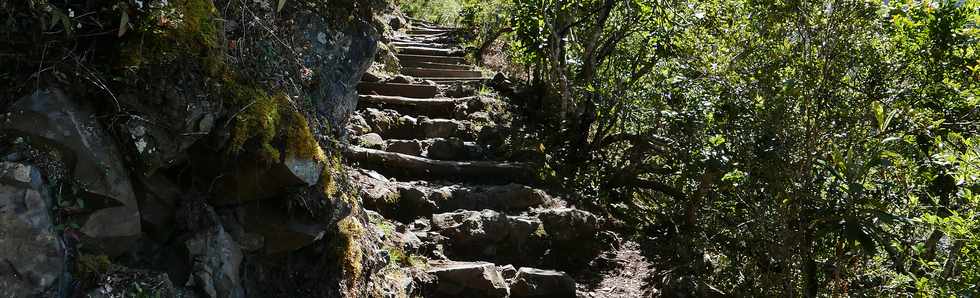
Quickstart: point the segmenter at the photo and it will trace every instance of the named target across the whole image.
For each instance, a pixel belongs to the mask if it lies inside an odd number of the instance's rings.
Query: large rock
[[[147,80],[146,89],[134,90],[127,90],[118,97],[118,102],[130,117],[125,117],[123,121],[115,122],[115,129],[120,137],[119,141],[134,155],[133,164],[145,175],[151,175],[160,168],[167,167],[180,162],[187,158],[188,148],[207,135],[217,126],[216,122],[225,115],[221,100],[214,97],[205,80],[193,68],[177,67],[158,67],[154,73],[144,75],[140,78]]]
[[[325,116],[332,128],[343,128],[347,124],[348,118],[357,106],[356,87],[362,76],[372,64],[378,48],[379,33],[371,24],[358,18],[353,18],[343,22],[333,22],[315,13],[300,13],[294,17],[296,32],[294,40],[303,41],[310,46],[307,53],[301,57],[303,64],[314,71],[318,84],[307,90],[321,115]],[[337,131],[340,135],[346,132]]]
[[[519,270],[510,285],[511,297],[536,297],[540,298],[547,297],[575,297],[576,291],[576,283],[572,278],[563,272],[537,269],[524,267]]]
[[[431,262],[431,268],[426,272],[437,277],[438,280],[436,284],[435,295],[441,297],[506,297],[508,294],[508,289],[506,283],[494,264],[483,262]]]
[[[197,289],[208,297],[235,298],[244,297],[244,292],[240,279],[240,272],[243,255],[239,246],[221,225],[220,220],[214,211],[202,201],[194,200],[182,202],[178,224],[182,230],[191,231],[191,236],[183,243],[188,255],[188,261],[191,266],[190,275],[185,286]]]
[[[218,177],[216,185],[210,203],[217,206],[239,205],[261,200],[275,199],[295,189],[305,188],[317,183],[321,175],[324,164],[314,159],[304,159],[286,158],[280,163],[269,165],[257,160],[242,160],[226,173]]]
[[[464,211],[432,215],[432,231],[436,232],[447,238],[446,245],[450,256],[458,256],[466,258],[483,257],[488,257],[498,261],[515,261],[526,262],[542,252],[537,244],[541,244],[538,232],[541,228],[541,223],[537,218],[521,216],[508,216],[492,210]]]
[[[0,128],[24,136],[27,141],[46,145],[53,144],[64,157],[65,163],[72,169],[71,176],[78,187],[84,191],[86,197],[98,202],[89,204],[103,207],[92,212],[81,225],[81,230],[87,238],[91,248],[99,248],[109,255],[118,255],[128,250],[139,236],[141,231],[140,218],[136,199],[129,178],[129,174],[113,141],[107,134],[90,109],[75,102],[59,89],[44,89],[17,101],[11,106],[10,111],[0,124]]]
[[[554,209],[547,209],[540,212],[538,214],[550,239],[557,241],[574,241],[579,240],[594,239],[598,228],[598,218],[594,215],[586,211],[570,208],[558,208]]]
[[[453,200],[448,201],[443,204],[443,210],[465,209],[472,210],[484,209],[505,210],[525,210],[531,207],[550,204],[554,204],[554,200],[544,191],[519,184],[512,183],[505,185],[497,186],[475,187],[470,188],[464,187],[452,189]]]
[[[52,286],[64,270],[65,252],[54,230],[52,220],[48,214],[52,203],[43,185],[39,171],[33,167],[18,163],[0,162],[0,259],[6,263],[0,264],[0,297],[26,297],[39,294]]]
[[[377,210],[386,206],[400,201],[400,196],[395,183],[375,171],[361,170],[352,170],[351,176],[354,183],[359,186],[360,191],[360,195],[367,207]]]
[[[382,150],[386,148],[384,139],[379,135],[375,133],[367,133],[369,134],[362,135],[357,137],[358,143],[363,147]]]
[[[277,254],[296,250],[310,245],[325,233],[325,227],[321,222],[311,219],[308,212],[299,208],[290,208],[285,200],[279,201],[256,202],[239,207],[239,219],[246,232],[258,235],[262,237],[264,244],[261,251],[266,254]],[[323,199],[322,197],[306,198],[307,199]]]
[[[138,198],[141,208],[140,216],[143,222],[143,228],[147,235],[158,241],[164,242],[172,235],[175,222],[175,214],[176,206],[182,195],[182,191],[177,185],[161,174],[158,173],[148,177],[140,177],[140,184],[139,185],[142,189],[138,193]]]

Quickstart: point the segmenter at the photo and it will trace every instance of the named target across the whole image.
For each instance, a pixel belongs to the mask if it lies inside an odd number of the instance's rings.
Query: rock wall
[[[9,38],[0,45],[7,55],[1,56],[0,87],[0,131],[0,259],[13,260],[0,267],[0,296],[7,297],[116,297],[141,293],[163,297],[363,296],[372,291],[369,278],[384,266],[378,247],[380,240],[347,180],[335,145],[344,139],[346,123],[357,102],[355,86],[371,65],[389,18],[379,16],[392,8],[388,3],[371,0],[316,2],[291,1],[153,0],[107,4],[77,1],[61,3],[33,2],[0,5],[1,12],[14,17],[0,35]]]

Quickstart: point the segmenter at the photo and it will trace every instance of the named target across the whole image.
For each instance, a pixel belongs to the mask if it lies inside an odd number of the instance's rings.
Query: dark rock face
[[[0,297],[26,297],[39,294],[51,287],[63,272],[65,260],[65,252],[54,230],[53,222],[48,213],[53,202],[44,187],[40,172],[32,166],[18,163],[0,162],[0,260],[4,260],[6,264],[0,264]]]
[[[211,208],[201,201],[192,200],[185,202],[181,209],[180,225],[183,229],[193,231],[191,237],[184,242],[184,247],[188,253],[188,260],[191,265],[191,272],[186,286],[197,289],[211,298],[224,297],[236,298],[245,297],[240,278],[240,269],[243,256],[239,246],[224,229],[217,215]]]
[[[47,144],[54,144],[71,171],[75,184],[82,188],[84,192],[95,200],[104,201],[101,208],[92,210],[81,226],[81,231],[89,238],[91,246],[100,248],[109,255],[117,255],[126,251],[140,235],[141,231],[139,211],[128,173],[114,142],[97,120],[91,110],[81,105],[59,89],[38,90],[34,95],[20,99],[10,107],[11,113],[0,122],[0,129],[9,131],[16,135],[22,135],[28,143]]]
[[[296,37],[299,40],[305,40],[313,49],[314,55],[307,55],[304,64],[317,71],[318,84],[311,92],[310,96],[316,104],[319,113],[326,118],[337,133],[344,134],[343,128],[357,105],[356,87],[358,82],[370,66],[378,49],[377,42],[380,34],[368,23],[360,20],[341,22],[339,26],[315,15],[301,15],[296,18],[298,28],[303,28]]]
[[[131,90],[119,96],[118,101],[122,109],[133,116],[117,122],[114,128],[118,132],[120,144],[125,144],[125,148],[132,152],[132,160],[143,175],[151,175],[157,170],[180,162],[186,159],[187,150],[196,142],[205,137],[217,126],[216,122],[224,116],[224,110],[221,104],[211,93],[199,75],[181,68],[174,68],[162,73],[154,73],[145,86],[147,90]]]
[[[562,272],[529,268],[526,267],[519,270],[510,285],[511,297],[575,297],[576,291],[576,283],[570,276]]]
[[[138,198],[141,208],[141,218],[143,222],[143,230],[151,237],[160,241],[164,241],[173,235],[175,223],[175,212],[177,203],[182,197],[181,188],[166,177],[159,174],[148,177],[144,177],[140,179],[140,186],[142,191],[138,192]]]

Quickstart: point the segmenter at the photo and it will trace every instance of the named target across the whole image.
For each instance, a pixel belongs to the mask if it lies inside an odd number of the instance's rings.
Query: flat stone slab
[[[423,115],[436,118],[449,118],[455,115],[457,105],[463,104],[477,97],[449,98],[414,98],[397,96],[377,95],[360,95],[358,104],[359,108],[389,108],[396,109],[400,114]]]
[[[431,42],[424,42],[412,40],[402,39],[396,39],[388,44],[397,47],[425,47],[434,48],[449,49],[455,47],[448,44],[443,43]]]
[[[485,262],[464,262],[442,261],[433,261],[429,263],[430,269],[426,272],[435,276],[438,278],[435,291],[439,294],[460,297],[507,297],[509,292],[505,281],[494,264]]]
[[[357,88],[359,93],[369,95],[373,94],[417,98],[435,98],[439,93],[438,87],[432,85],[414,84],[392,83],[382,83],[360,82]]]
[[[519,270],[510,286],[511,290],[511,297],[575,297],[576,289],[576,283],[570,276],[563,272],[558,271],[546,270],[524,267]]]
[[[483,74],[479,71],[465,70],[456,70],[434,69],[426,68],[404,67],[401,72],[403,74],[416,77],[431,77],[454,78],[482,78]]]
[[[480,183],[495,184],[519,183],[533,181],[534,172],[527,164],[506,162],[478,161],[450,161],[436,160],[415,156],[353,146],[349,146],[344,154],[350,159],[359,163],[363,166],[377,170],[389,175],[419,179],[429,179],[463,180]]]
[[[472,65],[454,64],[436,63],[430,62],[407,60],[403,60],[400,64],[404,67],[424,68],[433,69],[458,70],[473,70]]]
[[[431,63],[452,64],[468,64],[465,58],[461,57],[447,56],[442,56],[424,55],[405,53],[400,53],[395,56],[401,61],[408,61],[427,62]]]
[[[449,49],[429,47],[414,46],[404,47],[395,46],[396,51],[401,54],[423,55],[436,56],[444,56],[461,57],[465,54],[461,51],[453,49]]]
[[[441,34],[450,33],[454,31],[452,29],[430,28],[418,28],[416,29],[412,29],[407,31],[408,34],[413,35],[422,35]]]

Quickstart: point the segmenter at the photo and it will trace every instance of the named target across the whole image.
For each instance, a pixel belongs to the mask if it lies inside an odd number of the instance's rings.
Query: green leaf
[[[716,147],[725,143],[726,139],[722,135],[718,134],[711,136],[708,140],[710,144],[714,147]]]
[[[885,126],[885,117],[884,108],[881,102],[876,101],[872,103],[872,109],[874,113],[876,119],[879,126],[879,131],[883,131],[883,127]]]
[[[276,11],[279,12],[283,9],[286,0],[278,0],[277,9]]]

